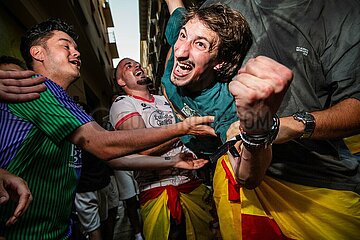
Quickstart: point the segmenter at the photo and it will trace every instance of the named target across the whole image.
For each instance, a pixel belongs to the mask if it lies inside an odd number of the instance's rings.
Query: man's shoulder
[[[155,99],[162,100],[163,101],[167,101],[164,95],[153,95]]]
[[[117,97],[112,104],[110,108],[110,116],[114,114],[118,114],[125,111],[130,111],[134,109],[140,104],[139,101],[134,98],[130,96],[124,95]]]
[[[111,108],[117,107],[121,107],[122,106],[126,103],[132,102],[133,101],[131,97],[126,95],[120,95],[122,96],[118,96],[114,101],[111,106]]]
[[[131,97],[127,95],[123,95],[119,96],[115,99],[113,103],[117,103],[122,101],[126,101],[131,99]]]
[[[168,106],[170,109],[170,104],[166,97],[163,95],[154,95],[155,101],[156,103],[161,105],[164,106]]]

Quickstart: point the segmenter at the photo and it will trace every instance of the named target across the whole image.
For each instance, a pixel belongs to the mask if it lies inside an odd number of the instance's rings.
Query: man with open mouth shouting
[[[180,121],[188,117],[214,115],[215,119],[213,125],[218,137],[198,137],[186,136],[181,138],[185,145],[201,157],[207,158],[212,153],[229,137],[236,135],[243,140],[244,144],[236,146],[241,153],[233,156],[226,154],[220,157],[217,163],[213,180],[214,198],[217,209],[223,239],[238,239],[241,235],[241,230],[236,224],[241,217],[239,199],[240,186],[250,189],[254,188],[260,184],[271,161],[272,150],[271,143],[275,139],[278,129],[278,119],[274,116],[292,79],[292,73],[289,69],[267,57],[261,56],[250,60],[240,69],[245,56],[252,43],[252,36],[249,26],[240,12],[233,10],[222,4],[214,4],[207,7],[186,11],[181,0],[166,0],[171,15],[166,30],[166,37],[172,49],[162,80],[166,95]],[[236,83],[242,83],[242,88],[234,84],[233,92],[236,102],[229,90],[229,82],[238,72]],[[231,133],[228,129],[236,129]]]

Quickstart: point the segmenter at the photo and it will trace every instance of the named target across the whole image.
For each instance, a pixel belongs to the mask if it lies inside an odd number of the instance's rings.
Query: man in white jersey
[[[160,236],[168,238],[168,229],[170,228],[170,235],[182,236],[186,239],[185,225],[191,222],[195,225],[194,220],[189,220],[184,218],[184,213],[174,211],[179,206],[181,210],[180,202],[184,200],[178,196],[179,192],[185,193],[189,196],[197,194],[196,200],[187,200],[193,202],[197,201],[197,205],[201,205],[203,217],[196,225],[198,229],[192,229],[195,232],[187,234],[206,235],[209,231],[209,224],[212,218],[209,212],[211,205],[203,201],[203,196],[210,193],[207,189],[199,180],[194,171],[168,168],[163,169],[139,171],[134,175],[139,185],[140,193],[141,212],[144,219],[144,231],[145,239],[153,239]],[[140,64],[132,59],[124,58],[119,62],[116,72],[116,78],[117,84],[123,88],[127,96],[119,96],[113,104],[110,110],[110,121],[116,130],[160,127],[165,125],[174,124],[176,121],[170,106],[164,96],[156,95],[152,95],[149,91],[147,86],[150,82]],[[163,144],[139,153],[143,155],[163,156],[165,159],[183,152],[190,152],[177,137]],[[115,175],[123,181],[133,175],[122,171],[116,171]],[[162,210],[166,213],[167,218],[160,214],[154,214],[157,204],[163,204]],[[182,209],[185,212],[196,210]],[[128,185],[133,186],[131,178]],[[179,205],[173,204],[176,201]],[[154,215],[156,219],[151,219]],[[172,231],[176,227],[177,231]],[[136,194],[134,189],[133,196]],[[191,212],[189,216],[191,218]]]

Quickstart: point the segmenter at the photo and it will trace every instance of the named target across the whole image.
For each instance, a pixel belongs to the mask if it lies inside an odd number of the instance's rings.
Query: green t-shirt
[[[176,111],[187,117],[194,116],[216,116],[213,125],[218,138],[212,137],[196,136],[188,135],[181,138],[185,145],[197,154],[203,154],[208,155],[215,151],[226,138],[226,133],[230,125],[234,122],[238,120],[233,96],[230,93],[228,89],[228,83],[217,81],[212,84],[207,88],[199,92],[190,92],[181,87],[177,87],[170,81],[170,77],[174,62],[174,53],[172,52],[162,78],[162,85],[164,86],[168,100],[171,102]],[[173,47],[178,37],[179,32],[182,26],[184,13],[187,11],[183,8],[178,8],[171,15],[166,28],[166,37],[169,44]]]
[[[81,166],[81,151],[75,147],[66,138],[79,127],[93,119],[80,109],[61,87],[47,79],[45,83],[48,89],[42,93],[40,98],[26,103],[10,104],[0,103],[0,133],[1,137],[0,148],[0,167],[22,178],[27,182],[33,196],[33,200],[27,211],[13,226],[5,227],[5,223],[14,211],[15,206],[13,202],[0,206],[0,236],[4,235],[8,239],[67,239],[70,235],[70,217],[77,180],[80,174]]]

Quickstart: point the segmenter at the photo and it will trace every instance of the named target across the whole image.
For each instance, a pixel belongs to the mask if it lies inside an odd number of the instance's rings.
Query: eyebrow
[[[66,38],[61,38],[57,41],[64,41],[74,45],[75,49],[77,49],[77,44],[73,42]]]
[[[124,69],[127,65],[131,65],[133,63],[129,61],[130,62],[126,62],[123,67]]]
[[[203,40],[207,41],[211,46],[212,44],[212,42],[205,36],[198,36],[197,34],[197,39],[195,40]],[[184,25],[181,29],[182,30],[184,30],[186,34],[186,36],[187,34],[188,36],[187,31],[185,27]]]
[[[124,68],[128,65],[130,65],[134,64],[135,65],[139,64],[140,66],[140,63],[131,61],[127,62],[123,65],[123,69]]]

